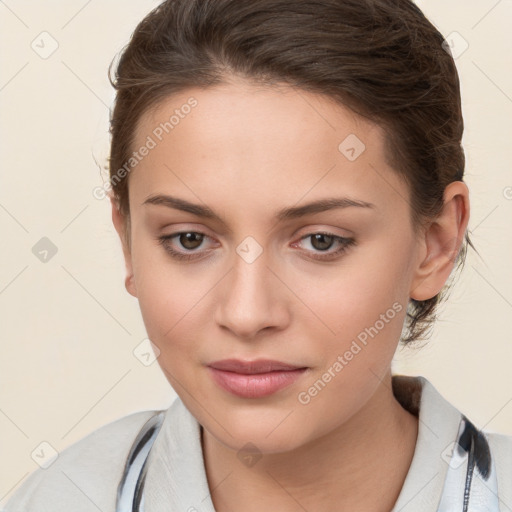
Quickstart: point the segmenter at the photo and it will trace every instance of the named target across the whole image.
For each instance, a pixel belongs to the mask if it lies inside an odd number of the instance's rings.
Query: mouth
[[[279,361],[267,360],[244,361],[232,359],[213,362],[207,366],[214,381],[224,390],[242,398],[259,398],[271,395],[295,382],[309,369]]]

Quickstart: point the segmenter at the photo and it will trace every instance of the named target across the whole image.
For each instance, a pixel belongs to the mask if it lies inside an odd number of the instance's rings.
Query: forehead
[[[394,194],[402,187],[395,173],[385,161],[385,139],[381,128],[328,97],[283,85],[264,86],[238,81],[204,89],[192,88],[169,97],[143,115],[136,128],[134,150],[149,144],[153,146],[134,168],[130,177],[130,201],[140,205],[148,195],[179,189],[190,199],[217,197],[225,204],[239,197],[240,207],[246,200],[245,194],[251,191],[254,203],[264,208],[269,199],[291,205],[307,195],[310,200],[336,190],[345,196],[367,195],[359,198],[371,202]],[[386,181],[396,181],[390,186],[383,186],[383,173]]]
[[[194,135],[206,142],[218,139],[227,142],[250,143],[247,139],[248,134],[270,142],[279,136],[281,145],[286,140],[292,143],[299,140],[309,145],[316,145],[320,139],[336,149],[340,138],[356,133],[378,150],[383,142],[383,133],[379,127],[328,96],[302,90],[286,84],[260,85],[240,79],[232,79],[231,81],[207,88],[191,88],[168,97],[151,108],[141,116],[135,131],[136,141],[140,142],[149,134],[156,131],[156,136],[182,133],[185,137],[193,134],[187,132],[188,125],[193,124]],[[190,120],[186,123],[182,123],[186,119]]]

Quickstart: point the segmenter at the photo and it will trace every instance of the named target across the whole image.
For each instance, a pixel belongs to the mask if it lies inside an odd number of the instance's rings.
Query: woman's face
[[[258,87],[242,81],[207,89],[191,89],[171,98],[140,119],[133,147],[136,163],[130,173],[131,249],[127,257],[129,291],[138,298],[148,335],[160,352],[158,362],[175,391],[206,430],[223,444],[237,450],[250,441],[264,453],[291,450],[347,424],[368,402],[387,375],[400,336],[407,304],[415,283],[414,270],[421,252],[410,222],[409,189],[385,161],[382,130],[325,97],[287,87]],[[299,369],[268,372],[277,366],[210,366],[225,359],[247,362],[273,360]]]

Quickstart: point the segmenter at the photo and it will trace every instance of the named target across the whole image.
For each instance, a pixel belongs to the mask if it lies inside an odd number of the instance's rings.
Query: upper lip
[[[287,371],[306,368],[274,360],[262,359],[250,361],[246,361],[234,359],[226,359],[213,362],[207,365],[215,369],[233,372],[243,374],[254,374],[271,372],[276,371]]]

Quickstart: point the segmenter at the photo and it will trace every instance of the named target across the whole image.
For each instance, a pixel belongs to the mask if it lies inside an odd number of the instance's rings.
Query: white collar
[[[463,512],[464,487],[466,476],[468,453],[459,454],[453,449],[468,424],[465,417],[439,393],[431,383],[423,376],[412,377],[393,375],[393,390],[397,398],[404,407],[416,414],[419,408],[419,422],[418,437],[411,465],[398,499],[392,512]],[[167,512],[172,509],[186,512],[215,512],[208,487],[201,445],[200,425],[178,397],[166,412],[162,427],[150,453],[145,488],[145,512]],[[495,485],[496,475],[492,461],[491,479],[487,482],[483,481],[475,469],[471,493],[471,498],[466,506],[467,512],[498,511]]]

